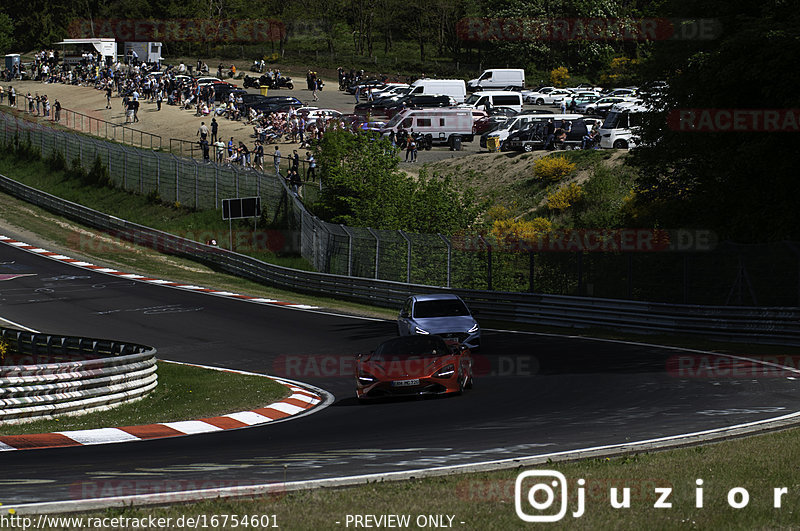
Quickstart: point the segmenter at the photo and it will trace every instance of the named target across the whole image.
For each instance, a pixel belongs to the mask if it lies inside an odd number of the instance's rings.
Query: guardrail
[[[479,318],[518,323],[580,328],[593,327],[648,333],[694,334],[721,340],[790,345],[800,345],[800,307],[775,307],[699,306],[566,296],[455,289],[296,270],[265,263],[254,258],[199,243],[126,221],[50,195],[0,175],[0,190],[50,211],[132,242],[156,248],[163,252],[190,258],[209,265],[218,270],[268,285],[300,292],[348,300],[382,307],[399,308],[406,297],[414,293],[456,293],[466,300],[471,307],[479,312]]]
[[[154,134],[111,122],[66,108],[61,109],[62,116],[58,123],[66,127],[123,143],[159,151],[162,147],[162,137]],[[120,135],[116,134],[119,129]]]
[[[11,347],[13,355],[6,355],[6,361],[15,365],[0,365],[0,424],[18,423],[56,416],[83,414],[142,398],[157,386],[156,349],[140,345],[105,340],[34,333],[0,327],[0,341]]]

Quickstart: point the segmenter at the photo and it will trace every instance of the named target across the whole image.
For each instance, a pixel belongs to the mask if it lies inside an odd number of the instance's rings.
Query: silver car
[[[405,301],[398,318],[398,331],[400,336],[435,334],[447,339],[454,339],[471,348],[476,348],[480,346],[481,338],[481,329],[468,308],[461,298],[455,295],[445,294],[431,294],[429,295],[415,295],[410,297]]]

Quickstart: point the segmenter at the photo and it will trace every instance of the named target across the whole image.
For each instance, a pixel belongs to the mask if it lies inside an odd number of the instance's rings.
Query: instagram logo
[[[555,522],[560,520],[566,515],[568,494],[567,489],[567,482],[564,475],[557,471],[546,470],[542,471],[526,471],[519,474],[516,479],[514,492],[516,513],[521,520],[528,522]],[[583,514],[584,508],[583,489],[578,490],[578,510],[572,515],[577,518]],[[556,511],[554,510],[557,498],[560,499]],[[531,478],[537,482],[530,484]],[[525,501],[527,506],[522,507]],[[578,480],[580,485],[583,480]]]

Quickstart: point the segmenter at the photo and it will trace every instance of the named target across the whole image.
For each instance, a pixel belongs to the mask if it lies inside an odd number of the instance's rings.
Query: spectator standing
[[[254,159],[254,163],[257,168],[261,171],[263,171],[263,158],[264,154],[263,145],[261,141],[256,141],[255,145],[254,154],[255,152]]]
[[[273,156],[274,158],[274,167],[276,175],[276,176],[280,176],[280,170],[281,154],[279,150],[279,148],[276,144],[275,149],[275,151]]]
[[[306,179],[313,181],[315,180],[315,174],[316,162],[311,152],[306,152],[307,160],[307,170]]]
[[[110,83],[106,88],[105,90],[107,103],[106,105],[106,109],[111,109],[111,107],[112,87]]]
[[[209,149],[209,144],[205,137],[202,137],[199,143],[202,150],[203,155],[203,159],[206,163],[210,162]]]
[[[207,127],[204,122],[201,122],[201,125],[198,130],[196,136],[200,136],[201,140],[207,140],[209,131]]]
[[[54,119],[56,122],[60,122],[61,105],[59,101],[56,98],[54,105]]]
[[[211,124],[211,141],[215,143],[218,138],[218,123],[214,117],[212,117]]]

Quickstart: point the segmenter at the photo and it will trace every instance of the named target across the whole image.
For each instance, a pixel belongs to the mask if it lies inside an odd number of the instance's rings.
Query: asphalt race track
[[[0,243],[0,273],[33,274],[0,282],[0,316],[43,332],[134,341],[155,346],[161,358],[287,376],[322,388],[335,395],[335,403],[322,411],[288,422],[219,433],[103,446],[0,452],[0,501],[4,504],[65,500],[116,494],[112,487],[126,481],[179,490],[216,482],[216,486],[268,483],[417,469],[426,467],[465,464],[667,436],[770,418],[800,410],[796,380],[791,377],[686,378],[674,373],[676,351],[647,346],[518,333],[485,331],[483,349],[477,354],[475,387],[460,397],[359,404],[354,397],[354,382],[349,363],[355,353],[368,351],[396,332],[396,323],[356,318],[252,303],[131,281],[78,269]]]

